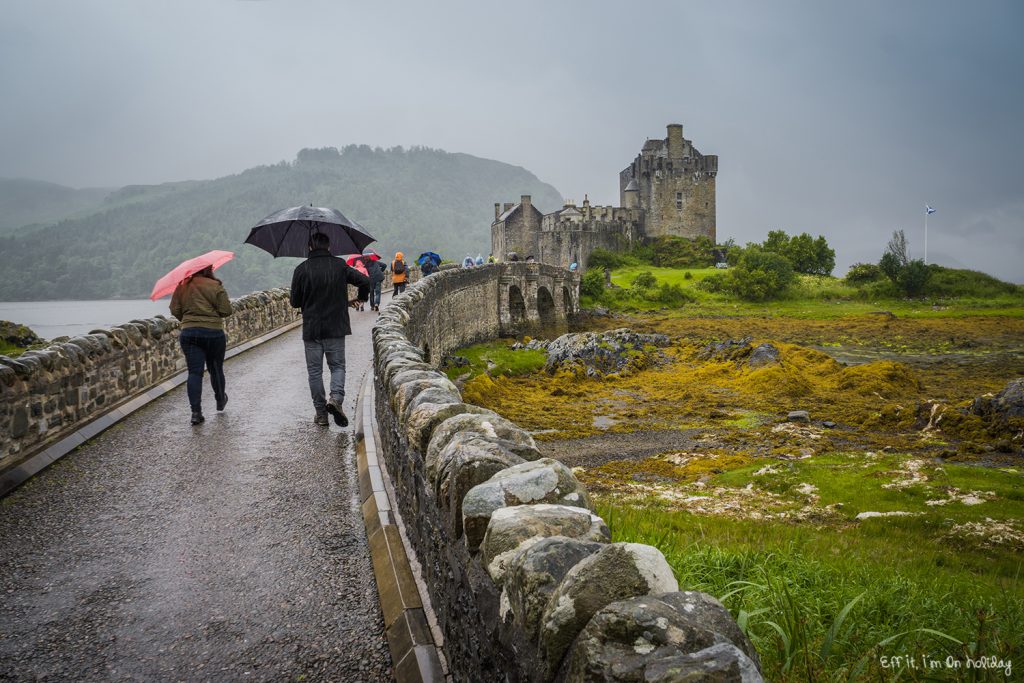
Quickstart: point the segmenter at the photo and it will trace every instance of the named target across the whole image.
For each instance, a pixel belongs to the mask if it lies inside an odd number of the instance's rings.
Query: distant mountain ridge
[[[31,225],[45,225],[96,209],[112,191],[110,188],[93,188],[77,189],[39,180],[0,178],[0,234],[7,233],[13,229]]]
[[[361,224],[378,240],[371,246],[389,259],[398,250],[412,258],[429,249],[455,261],[468,254],[488,253],[494,202],[513,201],[528,193],[542,210],[550,211],[562,206],[559,192],[523,168],[470,155],[423,148],[377,150],[361,144],[342,148],[301,149],[294,161],[252,168],[237,174],[211,180],[128,186],[106,193],[90,208],[51,226],[0,231],[0,300],[135,298],[147,296],[155,280],[182,260],[214,248],[235,250],[236,259],[219,270],[231,295],[288,284],[297,258],[273,259],[263,251],[243,243],[251,226],[277,209],[303,204],[334,207]]]

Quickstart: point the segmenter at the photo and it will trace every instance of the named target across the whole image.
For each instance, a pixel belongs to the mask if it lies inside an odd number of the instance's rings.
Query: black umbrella
[[[329,251],[334,255],[361,253],[364,248],[375,240],[364,228],[335,209],[309,206],[299,206],[278,211],[266,217],[252,228],[245,242],[265,250],[275,257],[282,256],[307,257],[309,252],[309,239],[312,233],[319,232],[328,236],[330,240]]]

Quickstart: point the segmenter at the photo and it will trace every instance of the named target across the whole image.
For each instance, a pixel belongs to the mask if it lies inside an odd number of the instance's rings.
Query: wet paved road
[[[0,501],[0,680],[240,680],[373,681],[390,679],[390,664],[361,514],[350,429],[314,427],[298,329],[226,362],[229,402],[226,412],[215,413],[208,383],[204,388],[205,424],[191,428],[184,384],[72,453]],[[356,389],[370,363],[370,329],[376,313],[353,313],[354,335],[349,338],[346,413],[353,415]]]

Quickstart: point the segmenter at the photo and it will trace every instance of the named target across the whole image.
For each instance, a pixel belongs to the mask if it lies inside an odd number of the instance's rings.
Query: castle
[[[565,266],[574,262],[584,267],[591,252],[598,247],[620,252],[636,241],[670,235],[692,238],[707,237],[714,241],[716,237],[715,181],[718,165],[718,155],[703,155],[694,148],[691,141],[684,138],[682,124],[668,124],[666,139],[648,140],[632,163],[619,173],[620,207],[591,206],[587,198],[578,208],[573,201],[567,201],[561,210],[544,215],[532,204],[530,195],[522,195],[520,203],[494,204],[495,217],[491,227],[491,251],[498,260],[507,260],[513,252],[523,259],[531,255],[541,262]]]

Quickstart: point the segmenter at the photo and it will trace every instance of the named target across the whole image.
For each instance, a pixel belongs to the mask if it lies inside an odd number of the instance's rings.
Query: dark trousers
[[[394,287],[393,296],[394,297],[404,292],[406,288],[406,282],[399,283],[394,283]]]
[[[202,386],[204,367],[209,371],[211,384],[215,397],[222,397],[225,389],[225,378],[223,369],[226,347],[226,336],[223,330],[204,328],[186,328],[181,331],[179,341],[185,356],[188,371],[187,392],[192,411],[197,412],[201,411]]]
[[[370,302],[373,307],[379,307],[381,299],[382,281],[379,281],[372,284]]]

